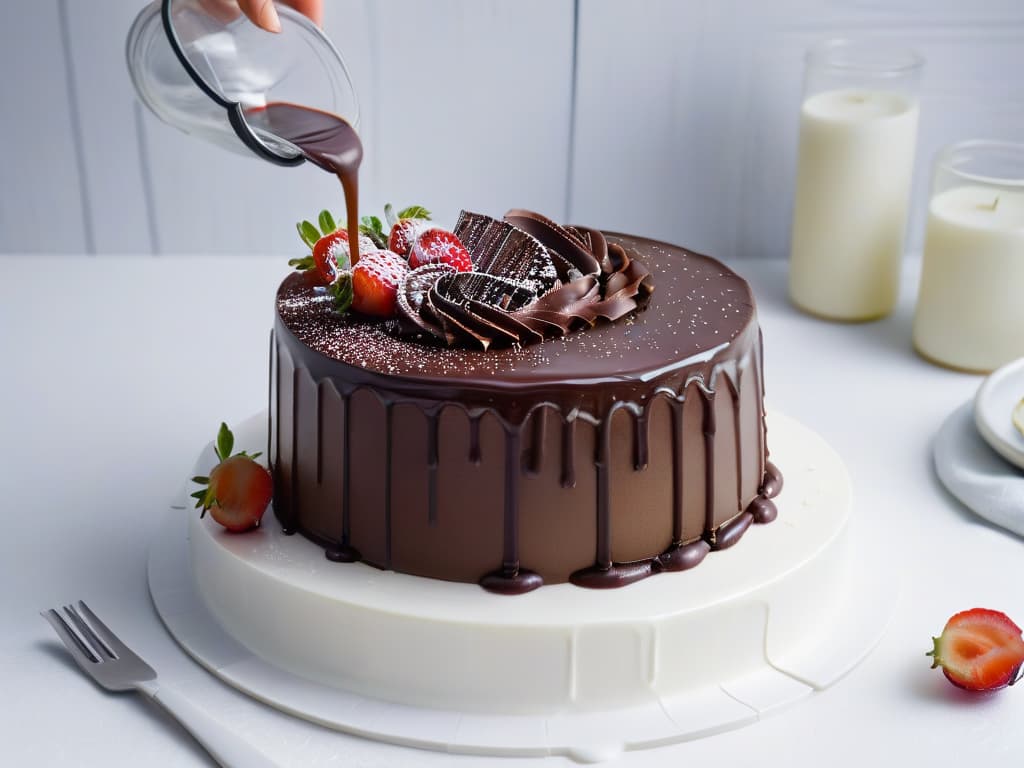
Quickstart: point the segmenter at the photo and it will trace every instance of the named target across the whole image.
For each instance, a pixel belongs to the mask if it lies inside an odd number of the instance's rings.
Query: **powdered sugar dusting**
[[[523,347],[508,347],[486,351],[448,347],[432,342],[425,332],[421,341],[400,338],[389,332],[386,322],[335,314],[330,296],[323,289],[307,285],[299,274],[286,279],[278,293],[278,311],[283,322],[302,343],[326,356],[384,375],[452,379],[500,376],[505,380],[531,380],[542,368],[545,376],[578,379],[582,367],[593,379],[631,377],[672,364],[732,340],[748,326],[753,316],[753,301],[747,283],[716,261],[669,245],[638,238],[609,235],[609,240],[637,252],[653,273],[656,288],[646,308],[617,323],[600,322],[595,327]]]
[[[374,250],[361,257],[356,267],[373,275],[386,284],[395,286],[399,285],[409,270],[407,262],[398,255],[386,250]]]

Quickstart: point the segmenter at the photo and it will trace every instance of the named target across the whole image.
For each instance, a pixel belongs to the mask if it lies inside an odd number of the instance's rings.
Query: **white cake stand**
[[[894,575],[855,568],[854,556],[872,540],[850,515],[851,488],[843,462],[819,436],[780,414],[768,414],[772,459],[786,474],[776,522],[751,528],[734,548],[712,554],[694,571],[659,574],[621,589],[601,591],[551,584],[523,598],[488,594],[474,585],[454,584],[375,570],[364,565],[328,563],[320,548],[298,536],[285,537],[271,518],[257,535],[227,536],[180,505],[167,514],[149,555],[149,587],[156,609],[173,638],[199,663],[223,681],[280,710],[338,730],[392,743],[455,753],[528,756],[565,755],[582,763],[611,759],[622,751],[656,747],[740,727],[829,687],[862,660],[880,639],[890,614]],[[570,627],[572,678],[614,686],[616,671],[605,677],[588,676],[588,651],[574,644],[591,633],[612,644],[640,636],[639,671],[651,678],[650,694],[619,706],[509,715],[483,711],[459,711],[396,703],[310,679],[312,672],[265,660],[275,655],[264,637],[246,634],[247,647],[227,633],[208,608],[193,579],[192,550],[234,566],[240,562],[250,573],[240,585],[258,605],[261,582],[301,600],[315,592],[318,600],[333,589],[360,616],[383,612],[408,622],[408,632],[419,623],[438,620],[453,633],[547,621]],[[236,446],[264,446],[266,417],[257,416],[236,427]],[[605,638],[600,633],[625,615],[630,632]],[[696,666],[674,660],[695,647],[706,663]],[[433,608],[429,618],[421,614],[425,598]],[[229,567],[224,578],[229,588],[233,576]],[[200,462],[211,461],[209,445]]]

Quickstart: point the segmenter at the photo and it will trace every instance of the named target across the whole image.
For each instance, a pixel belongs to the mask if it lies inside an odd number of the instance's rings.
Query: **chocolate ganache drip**
[[[523,345],[566,334],[602,319],[613,322],[644,305],[653,290],[648,269],[617,244],[609,244],[599,230],[562,226],[537,213],[514,209],[501,220],[463,210],[454,231],[471,254],[475,270],[461,273],[444,264],[429,264],[410,271],[398,291],[398,322],[394,325],[399,335],[433,339],[447,345],[487,349],[493,345]]]

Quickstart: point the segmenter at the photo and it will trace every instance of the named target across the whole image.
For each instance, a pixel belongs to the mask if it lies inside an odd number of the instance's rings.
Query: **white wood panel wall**
[[[657,236],[721,256],[783,256],[788,247],[803,51],[816,40],[851,33],[906,41],[927,57],[911,244],[919,246],[929,162],[937,147],[956,139],[988,136],[1024,141],[1024,4],[1016,0],[772,0],[429,0],[326,0],[326,30],[346,56],[363,104],[361,131],[368,152],[362,180],[364,208],[378,210],[385,202],[425,204],[449,222],[463,205],[496,214],[511,206],[533,207],[558,218]],[[167,253],[237,252],[290,254],[300,247],[291,224],[326,206],[341,210],[338,182],[309,165],[289,170],[226,152],[162,124],[136,102],[124,64],[124,37],[143,0],[32,0],[10,8],[0,31],[0,144],[0,253]]]
[[[636,0],[581,0],[571,217],[678,242],[721,257],[787,256],[794,184],[804,51],[817,41],[839,36],[876,37],[908,44],[926,57],[912,217],[908,227],[909,247],[920,248],[931,160],[939,147],[964,138],[996,138],[1024,141],[1024,4],[1017,0],[988,0],[968,3],[955,0],[686,0]]]
[[[73,112],[69,105],[70,90],[67,77],[72,65],[62,43],[62,21],[58,2],[25,3],[0,25],[0,124],[0,252],[85,251],[88,247],[88,213],[83,208],[83,193]]]
[[[35,0],[21,4],[0,28],[0,124],[0,143],[14,150],[0,160],[0,253],[90,252],[113,253],[291,253],[302,248],[292,225],[326,207],[344,210],[338,181],[310,165],[286,169],[211,146],[160,122],[137,103],[124,63],[124,41],[130,24],[144,4],[138,0]],[[564,217],[571,119],[574,3],[566,0],[327,0],[325,28],[344,54],[360,94],[366,160],[361,177],[363,211],[381,213],[384,202],[423,204],[451,223],[461,206],[497,213],[514,206],[530,206]]]

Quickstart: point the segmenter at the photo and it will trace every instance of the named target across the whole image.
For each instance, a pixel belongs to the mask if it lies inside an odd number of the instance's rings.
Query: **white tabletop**
[[[275,713],[221,684],[191,663],[164,631],[150,603],[145,578],[146,549],[162,515],[202,445],[213,437],[220,420],[237,421],[265,407],[267,348],[274,290],[286,269],[285,258],[0,257],[0,436],[0,487],[5,525],[0,540],[0,747],[5,765],[210,765],[202,750],[155,708],[136,696],[103,694],[79,673],[37,611],[84,597],[167,680],[244,733],[283,765],[532,766],[569,766],[565,758],[484,760],[369,743]],[[944,493],[932,470],[930,443],[945,416],[972,396],[981,378],[932,367],[910,351],[910,328],[917,275],[910,263],[898,312],[881,322],[855,325],[829,324],[798,314],[785,300],[785,265],[780,262],[745,262],[732,265],[754,285],[765,336],[768,404],[816,429],[844,456],[855,483],[855,515],[877,532],[877,546],[858,554],[863,567],[894,557],[902,563],[902,585],[893,583],[894,618],[878,649],[835,686],[754,725],[693,742],[624,755],[611,766],[748,765],[832,766],[893,765],[1021,765],[1024,745],[1016,731],[1024,720],[1024,691],[1012,689],[982,698],[961,693],[930,668],[924,654],[950,614],[974,606],[997,608],[1024,622],[1024,551],[1021,539],[983,522]]]

